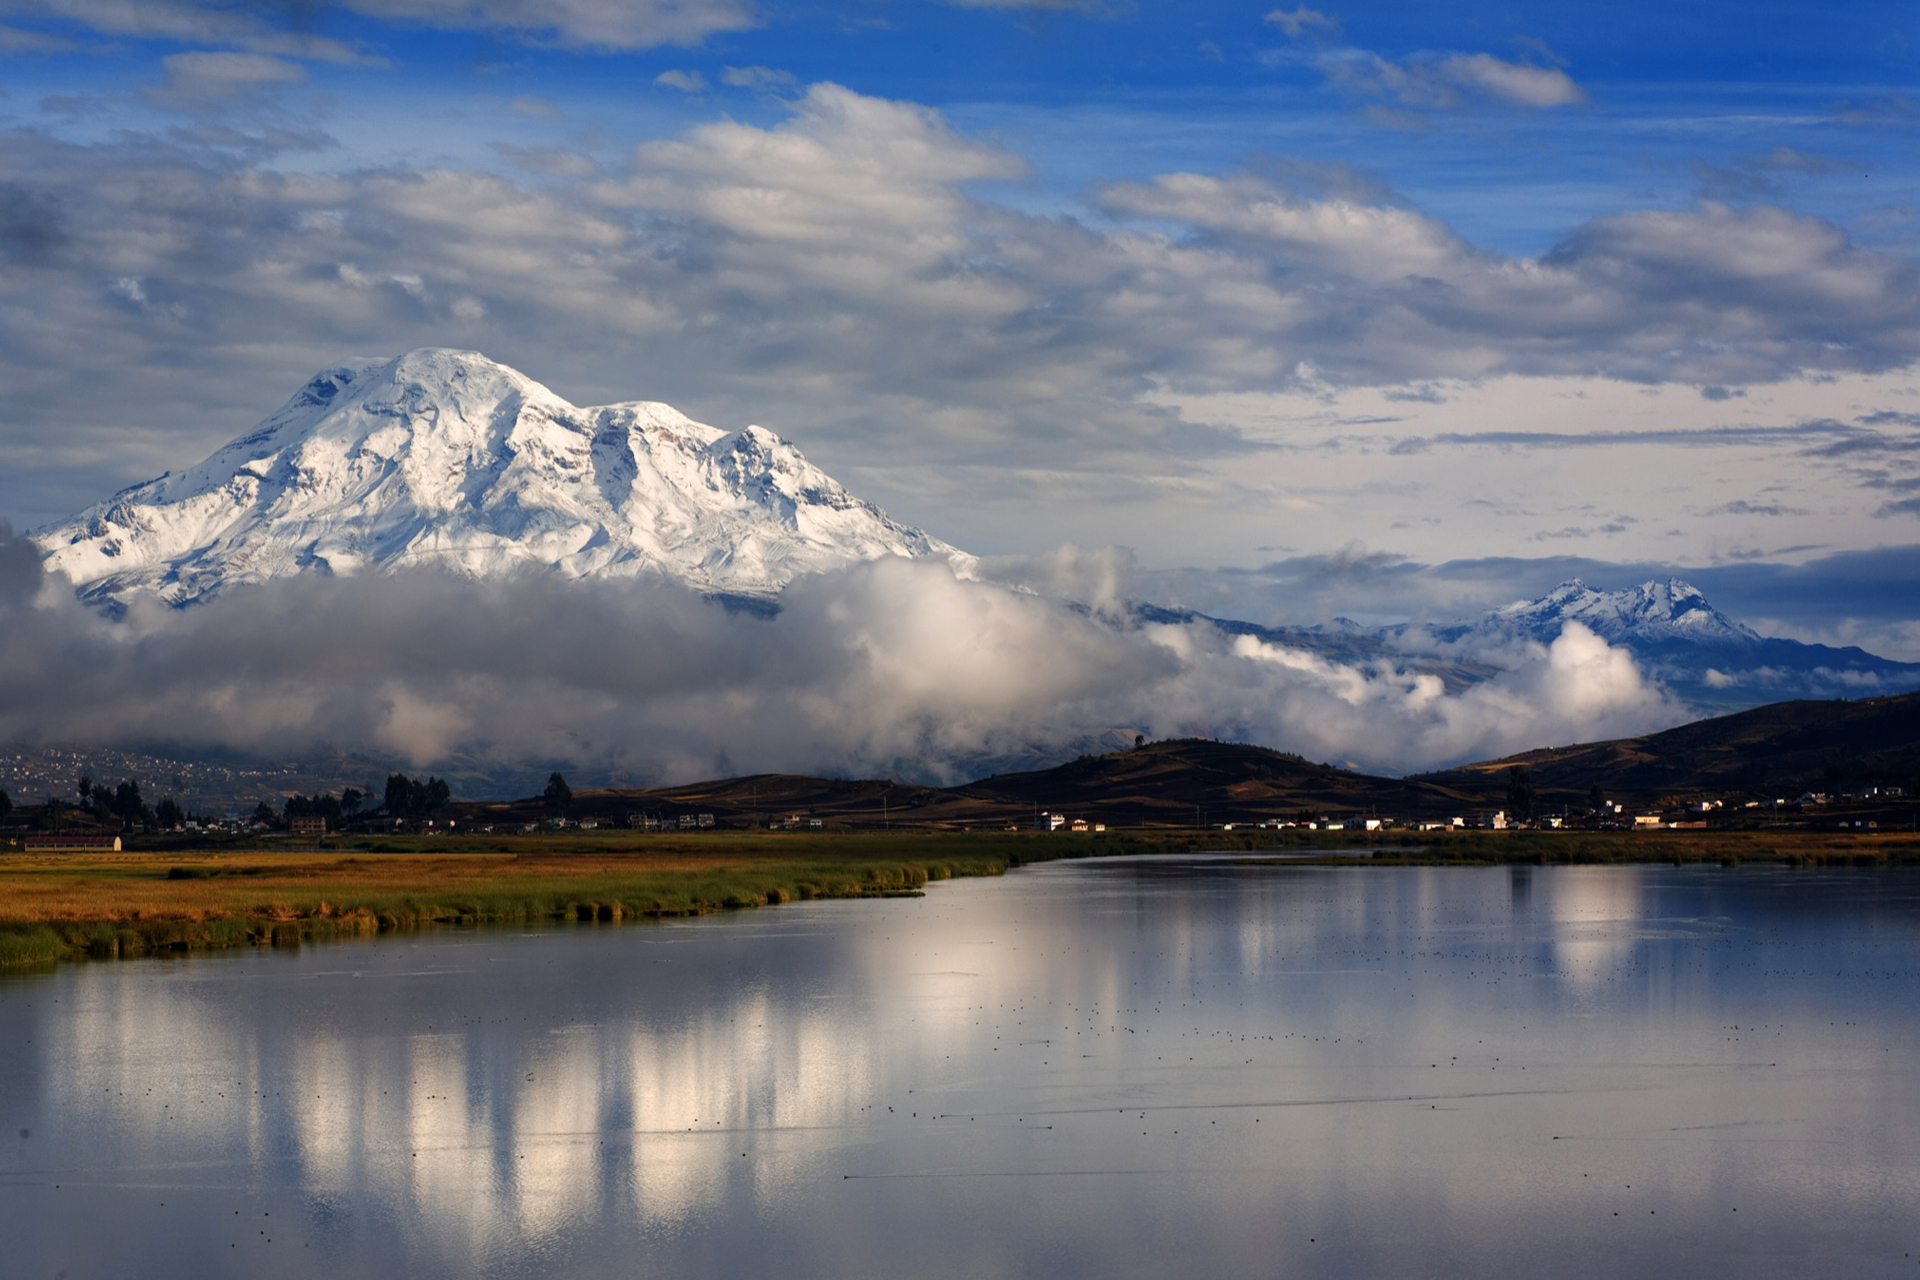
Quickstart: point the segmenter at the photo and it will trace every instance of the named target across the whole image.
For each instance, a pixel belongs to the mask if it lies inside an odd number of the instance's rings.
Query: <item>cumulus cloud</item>
[[[1338,21],[1327,14],[1302,5],[1292,10],[1273,10],[1265,15],[1264,21],[1279,28],[1290,38],[1298,39],[1312,32],[1322,31],[1336,34],[1339,29]]]
[[[1029,215],[991,199],[992,185],[1028,177],[1024,158],[961,131],[932,109],[817,83],[768,126],[723,118],[635,148],[620,164],[523,144],[501,150],[533,178],[455,169],[284,170],[262,161],[277,144],[265,133],[211,130],[69,143],[35,131],[0,132],[0,378],[10,390],[0,458],[18,470],[53,447],[111,470],[107,479],[70,470],[25,494],[48,519],[219,444],[329,360],[354,352],[449,344],[484,349],[583,400],[662,398],[718,420],[768,420],[807,439],[831,468],[882,439],[906,472],[992,462],[1000,483],[1059,484],[1093,464],[1114,474],[1177,475],[1194,460],[1247,450],[1234,428],[1184,420],[1149,395],[1407,384],[1421,379],[1566,374],[1730,387],[1807,372],[1901,367],[1920,355],[1920,272],[1910,260],[1856,245],[1830,223],[1764,206],[1614,214],[1577,228],[1537,259],[1490,252],[1354,174],[1281,169],[1266,176],[1175,173],[1104,189],[1105,225]],[[280,75],[279,64],[236,50],[183,67]]]
[[[378,61],[350,44],[302,30],[331,8],[345,8],[387,21],[409,21],[443,29],[483,31],[538,43],[592,49],[627,50],[698,43],[711,34],[748,29],[758,24],[757,8],[750,0],[339,0],[338,4],[242,5],[209,0],[0,0],[0,10],[77,25],[108,36],[164,40],[344,63]]]
[[[741,67],[727,66],[722,71],[721,80],[729,86],[766,91],[794,88],[798,83],[798,79],[792,72],[757,65]]]
[[[304,82],[308,75],[300,64],[284,58],[256,53],[199,50],[169,55],[161,60],[166,79],[143,92],[147,103],[162,109],[198,113],[262,101],[273,88]]]
[[[749,0],[345,0],[348,7],[388,20],[410,20],[445,29],[481,30],[559,45],[620,50],[648,48],[667,44],[692,45],[715,33],[750,29],[758,23],[757,7]]]
[[[659,73],[652,82],[656,85],[692,94],[704,92],[708,86],[705,78],[700,72],[676,69],[669,69]]]
[[[273,21],[284,11],[277,6],[237,5],[210,0],[65,0],[0,0],[0,11],[82,28],[111,37],[168,41],[342,64],[384,65],[384,60],[344,41],[322,36]]]
[[[1327,14],[1302,6],[1294,10],[1273,10],[1264,19],[1307,50],[1307,56],[1332,85],[1353,96],[1389,103],[1395,107],[1426,111],[1453,110],[1479,102],[1539,110],[1572,106],[1587,102],[1587,94],[1562,68],[1543,44],[1527,42],[1542,61],[1524,62],[1507,60],[1485,52],[1420,52],[1398,59],[1339,42],[1340,24]]]
[[[1679,710],[1641,678],[1630,657],[1573,627],[1553,645],[1513,651],[1500,677],[1452,695],[1431,675],[1348,666],[1198,624],[1134,627],[1036,593],[958,578],[948,566],[892,559],[795,582],[772,617],[741,614],[671,584],[561,580],[538,574],[485,585],[428,572],[348,579],[304,577],[243,589],[185,612],[144,604],[111,622],[77,604],[60,578],[44,582],[23,538],[0,537],[0,740],[287,752],[321,747],[379,749],[428,768],[458,756],[502,765],[552,759],[672,780],[765,769],[964,777],[983,761],[1036,750],[1068,753],[1114,729],[1230,737],[1388,769],[1406,769],[1674,722]]]

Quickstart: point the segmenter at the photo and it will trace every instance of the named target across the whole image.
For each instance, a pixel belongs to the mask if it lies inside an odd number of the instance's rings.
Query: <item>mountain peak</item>
[[[1525,633],[1546,641],[1554,639],[1567,621],[1578,621],[1611,642],[1678,640],[1748,643],[1759,641],[1757,633],[1717,611],[1697,588],[1673,576],[1665,581],[1649,580],[1637,586],[1610,592],[1597,591],[1576,578],[1567,580],[1538,599],[1520,602],[1492,611],[1483,625]]]
[[[963,558],[960,553],[848,493],[778,434],[756,426],[731,435],[652,400],[578,408],[536,381],[477,352],[432,347],[389,358],[345,362],[318,372],[271,416],[188,471],[167,473],[34,535],[52,568],[68,574],[86,598],[113,603],[140,593],[186,605],[234,585],[302,572],[345,574],[432,562],[478,578],[539,564],[571,576],[664,576],[704,590],[748,594],[773,593],[797,575],[887,555]]]

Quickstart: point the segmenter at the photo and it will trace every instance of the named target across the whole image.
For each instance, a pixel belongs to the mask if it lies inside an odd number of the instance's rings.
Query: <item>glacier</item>
[[[666,404],[648,401],[578,408],[531,378],[475,352],[424,348],[396,357],[345,363],[319,372],[277,412],[197,465],[129,488],[69,519],[32,532],[50,570],[64,574],[88,602],[117,609],[142,596],[185,607],[240,585],[308,572],[346,576],[428,564],[474,578],[497,577],[537,565],[571,577],[658,577],[721,596],[770,597],[797,576],[888,556],[945,559],[964,572],[973,558],[852,495],[776,433],[754,425],[731,433],[694,421]]]

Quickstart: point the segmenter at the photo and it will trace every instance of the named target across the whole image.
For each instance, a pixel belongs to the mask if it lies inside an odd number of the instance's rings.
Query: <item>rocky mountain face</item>
[[[775,433],[754,426],[732,434],[693,421],[665,404],[643,401],[580,409],[524,375],[475,353],[430,349],[323,370],[262,424],[187,471],[163,475],[34,534],[51,568],[67,575],[90,601],[114,606],[142,594],[185,606],[234,586],[299,573],[355,574],[429,563],[479,578],[539,565],[572,576],[659,576],[714,593],[768,596],[799,575],[888,555],[966,559],[958,551],[855,497]]]

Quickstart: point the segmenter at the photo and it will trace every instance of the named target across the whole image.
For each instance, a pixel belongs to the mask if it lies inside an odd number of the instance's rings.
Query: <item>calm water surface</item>
[[[1284,867],[1202,858],[1059,863],[933,888],[925,899],[804,904],[679,924],[456,934],[182,960],[91,964],[0,980],[0,1272],[9,1277],[236,1276],[1460,1276],[1920,1276],[1920,878],[1899,874],[1648,867],[1437,869]]]

